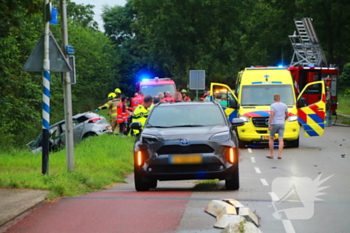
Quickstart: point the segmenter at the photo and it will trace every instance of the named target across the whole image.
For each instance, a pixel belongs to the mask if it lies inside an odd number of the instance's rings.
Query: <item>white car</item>
[[[73,137],[75,143],[79,142],[83,139],[88,137],[95,136],[107,133],[112,133],[112,127],[103,116],[92,112],[87,112],[83,113],[80,113],[73,116]],[[56,151],[65,146],[65,120],[61,121],[51,125],[50,129],[49,148],[50,151]],[[32,152],[42,152],[42,133],[36,139],[28,143],[27,146]]]

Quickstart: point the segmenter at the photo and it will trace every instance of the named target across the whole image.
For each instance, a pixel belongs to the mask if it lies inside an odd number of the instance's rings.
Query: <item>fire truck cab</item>
[[[141,81],[136,83],[136,92],[140,92],[140,90],[143,94],[143,96],[145,96],[149,95],[153,97],[157,95],[159,92],[163,92],[169,91],[171,95],[174,95],[176,91],[176,85],[174,81],[172,79],[168,78],[160,78],[156,77],[153,79],[144,79]]]

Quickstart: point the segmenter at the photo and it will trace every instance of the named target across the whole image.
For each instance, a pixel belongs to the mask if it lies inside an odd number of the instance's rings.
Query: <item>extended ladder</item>
[[[294,51],[290,66],[307,66],[311,64],[318,66],[327,66],[327,61],[314,29],[312,23],[312,18],[303,18],[300,20],[293,19],[298,32],[297,35],[295,30],[294,34],[289,36],[289,38],[293,47]]]

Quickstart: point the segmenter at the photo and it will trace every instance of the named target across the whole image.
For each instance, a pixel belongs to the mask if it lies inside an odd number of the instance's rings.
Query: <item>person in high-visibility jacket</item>
[[[187,92],[184,88],[181,92],[183,101],[191,101],[190,97],[187,96]]]
[[[117,109],[117,122],[119,125],[119,130],[120,134],[126,134],[126,128],[128,121],[128,110],[126,104],[126,103],[128,99],[126,96],[124,96],[121,98],[121,102],[118,104]]]
[[[152,101],[153,101],[152,97],[149,95],[145,97],[144,98],[143,103],[137,106],[133,113],[132,118],[132,122],[137,122],[138,120],[141,124],[141,129],[143,129],[148,116],[149,112],[148,108],[152,105]],[[136,135],[136,136],[140,133],[139,130],[133,130],[134,135]]]
[[[113,133],[116,130],[118,125],[116,121],[117,119],[117,107],[118,105],[121,101],[118,95],[112,92],[108,95],[109,101],[103,105],[94,110],[94,112],[97,112],[103,109],[108,109],[107,114],[108,115],[110,116],[110,122],[112,129]]]

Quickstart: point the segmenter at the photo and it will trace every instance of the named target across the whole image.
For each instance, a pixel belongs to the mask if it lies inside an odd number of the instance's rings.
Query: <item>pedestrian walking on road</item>
[[[270,154],[265,157],[272,159],[274,158],[274,138],[276,133],[278,133],[278,140],[279,144],[278,151],[278,159],[282,159],[282,153],[284,145],[283,137],[284,137],[285,120],[288,118],[288,109],[286,105],[287,104],[282,103],[280,99],[280,95],[278,94],[274,94],[274,100],[275,102],[271,104],[270,109],[270,115],[269,119],[268,128],[270,131],[269,144]]]

